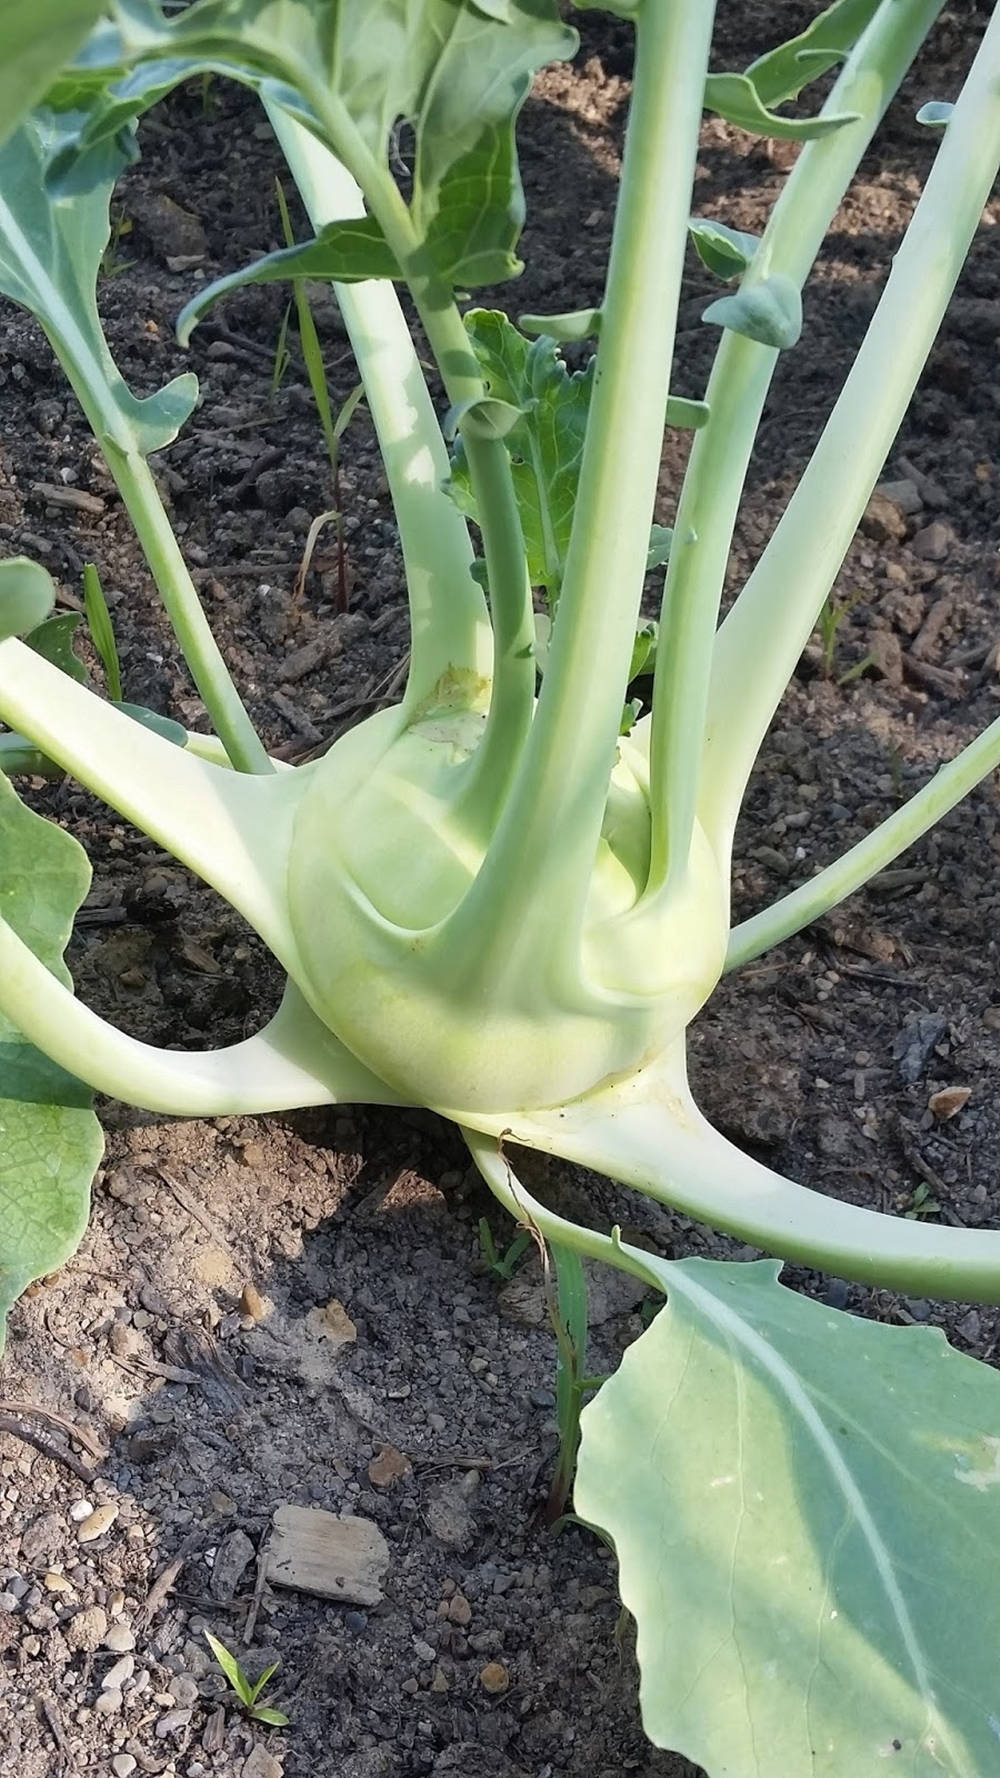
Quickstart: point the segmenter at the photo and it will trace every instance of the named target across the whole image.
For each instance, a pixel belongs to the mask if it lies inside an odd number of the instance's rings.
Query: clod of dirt
[[[266,1580],[276,1585],[360,1605],[377,1605],[383,1597],[381,1580],[389,1564],[389,1548],[380,1530],[372,1521],[352,1516],[339,1516],[325,1510],[284,1505],[276,1509],[266,1560]]]

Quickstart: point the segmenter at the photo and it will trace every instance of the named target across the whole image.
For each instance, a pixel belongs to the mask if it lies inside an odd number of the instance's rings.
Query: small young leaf
[[[757,235],[736,230],[711,219],[692,218],[689,223],[689,230],[699,257],[704,265],[717,276],[727,282],[741,276],[755,256],[760,241]]]
[[[279,1727],[287,1726],[291,1720],[286,1713],[268,1706],[255,1706],[251,1707],[254,1720],[270,1726]]]
[[[229,1682],[232,1689],[248,1708],[253,1705],[253,1696],[250,1684],[237,1659],[226,1646],[211,1633],[206,1630],[204,1635],[221,1670]]]
[[[644,621],[637,630],[634,642],[628,678],[629,683],[641,675],[652,670],[651,663],[655,662],[655,656],[659,635],[659,625],[655,620],[649,619]]]
[[[672,528],[654,524],[651,528],[650,540],[647,557],[647,573],[663,565],[668,561],[674,533]]]
[[[670,396],[667,403],[666,416],[666,424],[680,429],[691,430],[699,430],[707,423],[710,416],[710,409],[707,403],[679,397]]]
[[[792,348],[800,338],[802,327],[802,305],[800,289],[792,280],[782,274],[775,275],[716,300],[703,312],[702,321],[729,329],[761,344],[783,350]]]
[[[599,336],[602,312],[598,307],[546,316],[526,314],[519,317],[519,326],[524,333],[533,336],[546,336],[558,343],[577,343]]]
[[[256,1701],[270,1680],[278,1670],[280,1662],[274,1662],[266,1668],[250,1688],[250,1695],[251,1703],[256,1704]]]
[[[813,19],[803,32],[758,58],[746,71],[763,104],[772,106],[798,96],[805,86],[842,60],[873,19],[882,0],[834,0],[833,4]]]
[[[942,101],[928,101],[920,107],[916,114],[916,120],[919,124],[933,128],[945,128],[950,120],[954,110],[954,103]]]
[[[123,692],[119,659],[111,616],[96,567],[92,564],[85,564],[83,572],[83,587],[85,614],[93,644],[105,670],[109,695],[112,702],[121,704]]]
[[[34,630],[47,618],[56,598],[54,584],[46,569],[25,557],[14,557],[0,562],[0,641],[24,635]]]
[[[72,645],[75,636],[83,620],[82,615],[78,611],[59,614],[47,619],[24,637],[26,645],[78,683],[89,684],[89,675],[86,667],[74,652]]]

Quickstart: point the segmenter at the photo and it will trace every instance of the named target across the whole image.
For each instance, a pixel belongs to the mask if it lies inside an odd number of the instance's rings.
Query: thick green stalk
[[[1000,717],[957,756],[938,770],[932,780],[855,846],[825,869],[771,906],[736,927],[730,937],[725,966],[728,974],[818,919],[877,874],[928,831],[976,785],[1000,764]]]
[[[483,786],[481,814],[492,796],[498,808],[513,775],[532,716],[535,685],[531,596],[526,574],[523,538],[514,493],[509,455],[502,441],[477,438],[474,416],[459,419],[484,541],[494,636],[494,652],[490,706],[474,769]],[[482,401],[487,391],[451,290],[419,272],[409,270],[420,248],[412,221],[393,179],[371,154],[345,110],[322,89],[309,93],[312,103],[377,221],[403,272],[453,410],[460,415],[472,404]]]
[[[702,819],[719,853],[729,847],[739,806],[756,754],[816,618],[832,587],[908,405],[974,237],[1000,165],[1000,10],[994,11],[862,346],[811,460],[758,565],[719,633],[710,692],[703,768]]]
[[[706,395],[710,411],[709,423],[695,435],[681,497],[665,587],[654,684],[650,754],[652,841],[648,895],[670,890],[686,870],[695,813],[718,612],[744,481],[779,352],[726,330],[718,351]],[[777,272],[803,285],[859,163],[893,95],[942,6],[944,0],[884,0],[873,21],[854,48],[823,108],[828,115],[857,113],[857,120],[805,145],[775,207],[742,287],[748,288]]]
[[[656,489],[703,90],[714,10],[712,0],[687,0],[682,6],[642,0],[637,16],[636,72],[588,430],[567,564],[541,696],[513,789],[478,879],[449,924],[448,951],[467,950],[478,970],[505,969],[513,935],[533,929],[550,949],[549,925],[537,926],[538,906],[557,910],[566,951],[575,951],[604,814],[639,609]]]
[[[473,553],[465,522],[443,488],[449,473],[448,456],[410,333],[391,283],[381,282],[333,285],[365,388],[367,405],[377,434],[400,537],[410,606],[411,664],[406,696],[414,708],[430,698],[449,673],[490,678],[492,657],[490,627],[484,599],[470,572]],[[364,213],[364,201],[355,179],[321,142],[273,102],[265,107],[314,227]]]

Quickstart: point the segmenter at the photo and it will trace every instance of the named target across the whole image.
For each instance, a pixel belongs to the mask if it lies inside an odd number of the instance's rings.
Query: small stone
[[[435,1661],[436,1655],[434,1648],[428,1643],[421,1639],[417,1639],[414,1643],[414,1651],[418,1659],[425,1664],[429,1664]]]
[[[101,1716],[110,1716],[120,1711],[123,1705],[123,1693],[118,1689],[102,1690],[96,1701],[95,1708],[97,1714]]]
[[[134,1630],[123,1621],[114,1624],[108,1629],[106,1634],[102,1633],[104,1647],[110,1651],[123,1654],[134,1649],[136,1641]]]
[[[904,674],[901,643],[893,630],[875,629],[869,632],[866,639],[868,653],[872,666],[891,686],[898,687],[902,686]]]
[[[941,520],[935,520],[929,525],[918,531],[912,540],[911,547],[916,555],[927,561],[938,562],[947,560],[952,553],[956,542],[955,535],[950,526]]]
[[[472,1609],[468,1600],[461,1591],[456,1591],[449,1601],[447,1608],[447,1618],[453,1623],[461,1627],[466,1627],[472,1620]]]
[[[552,1390],[542,1387],[532,1388],[529,1394],[529,1399],[532,1405],[540,1409],[549,1410],[554,1409],[556,1404],[555,1394]]]
[[[17,1611],[19,1602],[15,1595],[9,1591],[5,1591],[0,1592],[0,1614],[11,1614]]]
[[[214,1490],[210,1496],[210,1501],[214,1511],[221,1516],[230,1517],[236,1512],[236,1503],[230,1496],[220,1490]]]
[[[197,1682],[189,1674],[181,1673],[171,1680],[169,1690],[175,1704],[182,1707],[192,1706],[197,1702],[199,1694]]]
[[[64,1633],[68,1645],[74,1652],[94,1653],[101,1645],[108,1631],[106,1612],[102,1607],[95,1605],[82,1608],[65,1624]]]
[[[57,1571],[48,1571],[43,1577],[43,1585],[48,1592],[58,1594],[63,1594],[73,1591],[72,1584],[65,1575]]]
[[[938,1121],[948,1121],[966,1106],[971,1096],[972,1089],[964,1086],[951,1086],[932,1093],[928,1100],[928,1108]]]
[[[283,1765],[260,1743],[256,1743],[241,1768],[240,1778],[283,1778]]]
[[[911,515],[920,511],[925,503],[915,482],[909,476],[895,480],[887,480],[879,484],[875,493],[890,501],[904,514]]]
[[[137,1767],[137,1759],[129,1753],[120,1753],[113,1756],[111,1763],[111,1768],[115,1778],[131,1778]]]
[[[188,1727],[192,1714],[192,1709],[188,1707],[170,1709],[158,1719],[155,1725],[155,1736],[162,1739],[178,1734]]]
[[[480,1683],[485,1691],[491,1695],[501,1695],[506,1692],[510,1684],[510,1677],[508,1669],[501,1663],[495,1661],[486,1664],[481,1670],[479,1676]]]
[[[261,1293],[253,1282],[248,1280],[241,1293],[240,1304],[240,1313],[257,1323],[272,1313],[273,1305],[270,1300]],[[244,1161],[246,1155],[244,1150]]]
[[[214,1562],[209,1586],[212,1597],[221,1603],[231,1603],[244,1574],[255,1555],[254,1545],[244,1531],[236,1529],[220,1541]]]
[[[132,1677],[135,1665],[134,1654],[126,1653],[116,1661],[103,1677],[101,1684],[103,1690],[121,1690],[127,1680]]]
[[[80,1523],[92,1516],[95,1509],[92,1503],[84,1497],[73,1502],[69,1509],[69,1518],[76,1523]]]
[[[20,1542],[20,1551],[26,1562],[33,1564],[41,1559],[57,1553],[62,1544],[64,1528],[57,1513],[50,1512],[35,1520],[24,1530]]]
[[[119,1508],[116,1503],[108,1502],[97,1508],[78,1525],[77,1539],[81,1543],[92,1543],[109,1531],[119,1515]]]
[[[437,1694],[445,1694],[450,1688],[449,1681],[442,1668],[439,1665],[435,1670],[430,1686],[431,1692]]]
[[[373,1486],[382,1489],[387,1489],[410,1472],[411,1466],[407,1457],[391,1444],[381,1444],[377,1454],[368,1464],[368,1476]]]
[[[875,542],[899,542],[905,538],[907,530],[906,518],[896,502],[877,490],[871,497],[861,520],[861,531]]]
[[[476,1525],[469,1503],[469,1496],[479,1482],[479,1472],[472,1470],[458,1482],[444,1482],[430,1492],[425,1505],[426,1522],[433,1535],[445,1546],[461,1552],[473,1543],[476,1533]]]

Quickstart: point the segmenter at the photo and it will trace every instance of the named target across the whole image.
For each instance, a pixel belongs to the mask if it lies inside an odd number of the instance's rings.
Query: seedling
[[[252,1720],[269,1726],[282,1727],[290,1723],[289,1715],[270,1706],[261,1704],[259,1700],[264,1690],[278,1669],[280,1663],[276,1662],[267,1667],[255,1682],[251,1682],[234,1654],[210,1632],[204,1631],[205,1637],[220,1668],[249,1716]]]
[[[509,1282],[523,1257],[532,1244],[532,1237],[524,1231],[520,1231],[503,1252],[498,1251],[488,1219],[483,1216],[478,1223],[478,1232],[480,1247],[484,1261],[491,1272],[504,1282]]]
[[[871,1324],[779,1286],[779,1265],[668,1261],[555,1213],[518,1183],[507,1158],[515,1143],[582,1164],[780,1257],[908,1294],[1000,1301],[1000,1233],[882,1214],[808,1190],[740,1152],[701,1115],[686,1082],[685,1034],[721,977],[808,925],[886,866],[1000,763],[1000,718],[843,857],[731,930],[730,873],[735,824],[763,738],[844,562],[939,327],[1000,167],[1000,13],[962,26],[980,45],[960,91],[927,142],[933,166],[839,398],[773,534],[720,627],[720,607],[746,475],[779,354],[814,350],[803,286],[882,117],[942,10],[943,0],[837,0],[741,73],[714,68],[712,0],[608,0],[636,29],[635,82],[601,306],[515,324],[503,311],[466,308],[467,293],[515,276],[523,213],[515,127],[534,72],[577,46],[558,0],[201,0],[168,10],[149,0],[38,0],[0,13],[0,288],[41,322],[102,449],[216,734],[170,745],[24,643],[53,602],[46,572],[23,559],[0,563],[0,717],[24,745],[60,765],[223,894],[270,948],[288,977],[279,1013],[247,1042],[203,1054],[154,1049],[103,1022],[71,994],[62,955],[90,870],[74,839],[29,811],[0,776],[0,1308],[75,1249],[101,1147],[91,1088],[165,1115],[247,1115],[345,1102],[428,1106],[457,1124],[494,1196],[554,1252],[605,1260],[667,1295],[667,1304],[583,1411],[574,1511],[614,1540],[623,1599],[636,1619],[646,1732],[719,1778],[982,1777],[996,1769],[1000,1589],[984,1552],[1000,1543],[1000,1379],[928,1331]],[[196,290],[180,320],[181,344],[225,292],[256,282],[332,278],[394,499],[412,625],[404,695],[295,771],[275,768],[221,659],[148,465],[192,414],[198,389],[190,373],[140,399],[114,368],[94,298],[114,185],[137,117],[181,79],[225,72],[261,95],[316,235]],[[744,130],[801,144],[762,236],[689,216],[704,108]],[[670,396],[681,282],[691,227],[697,251],[722,284],[702,318],[720,340],[703,401]],[[665,563],[650,714],[623,718],[650,564]],[[666,426],[694,431],[670,535],[654,529]],[[439,418],[394,287],[405,287],[443,393]],[[563,1308],[566,1389],[584,1389],[581,1325]],[[592,364],[570,372],[559,349],[566,338],[595,342]],[[535,600],[551,623],[539,688]],[[818,110],[809,83],[829,74]]]

